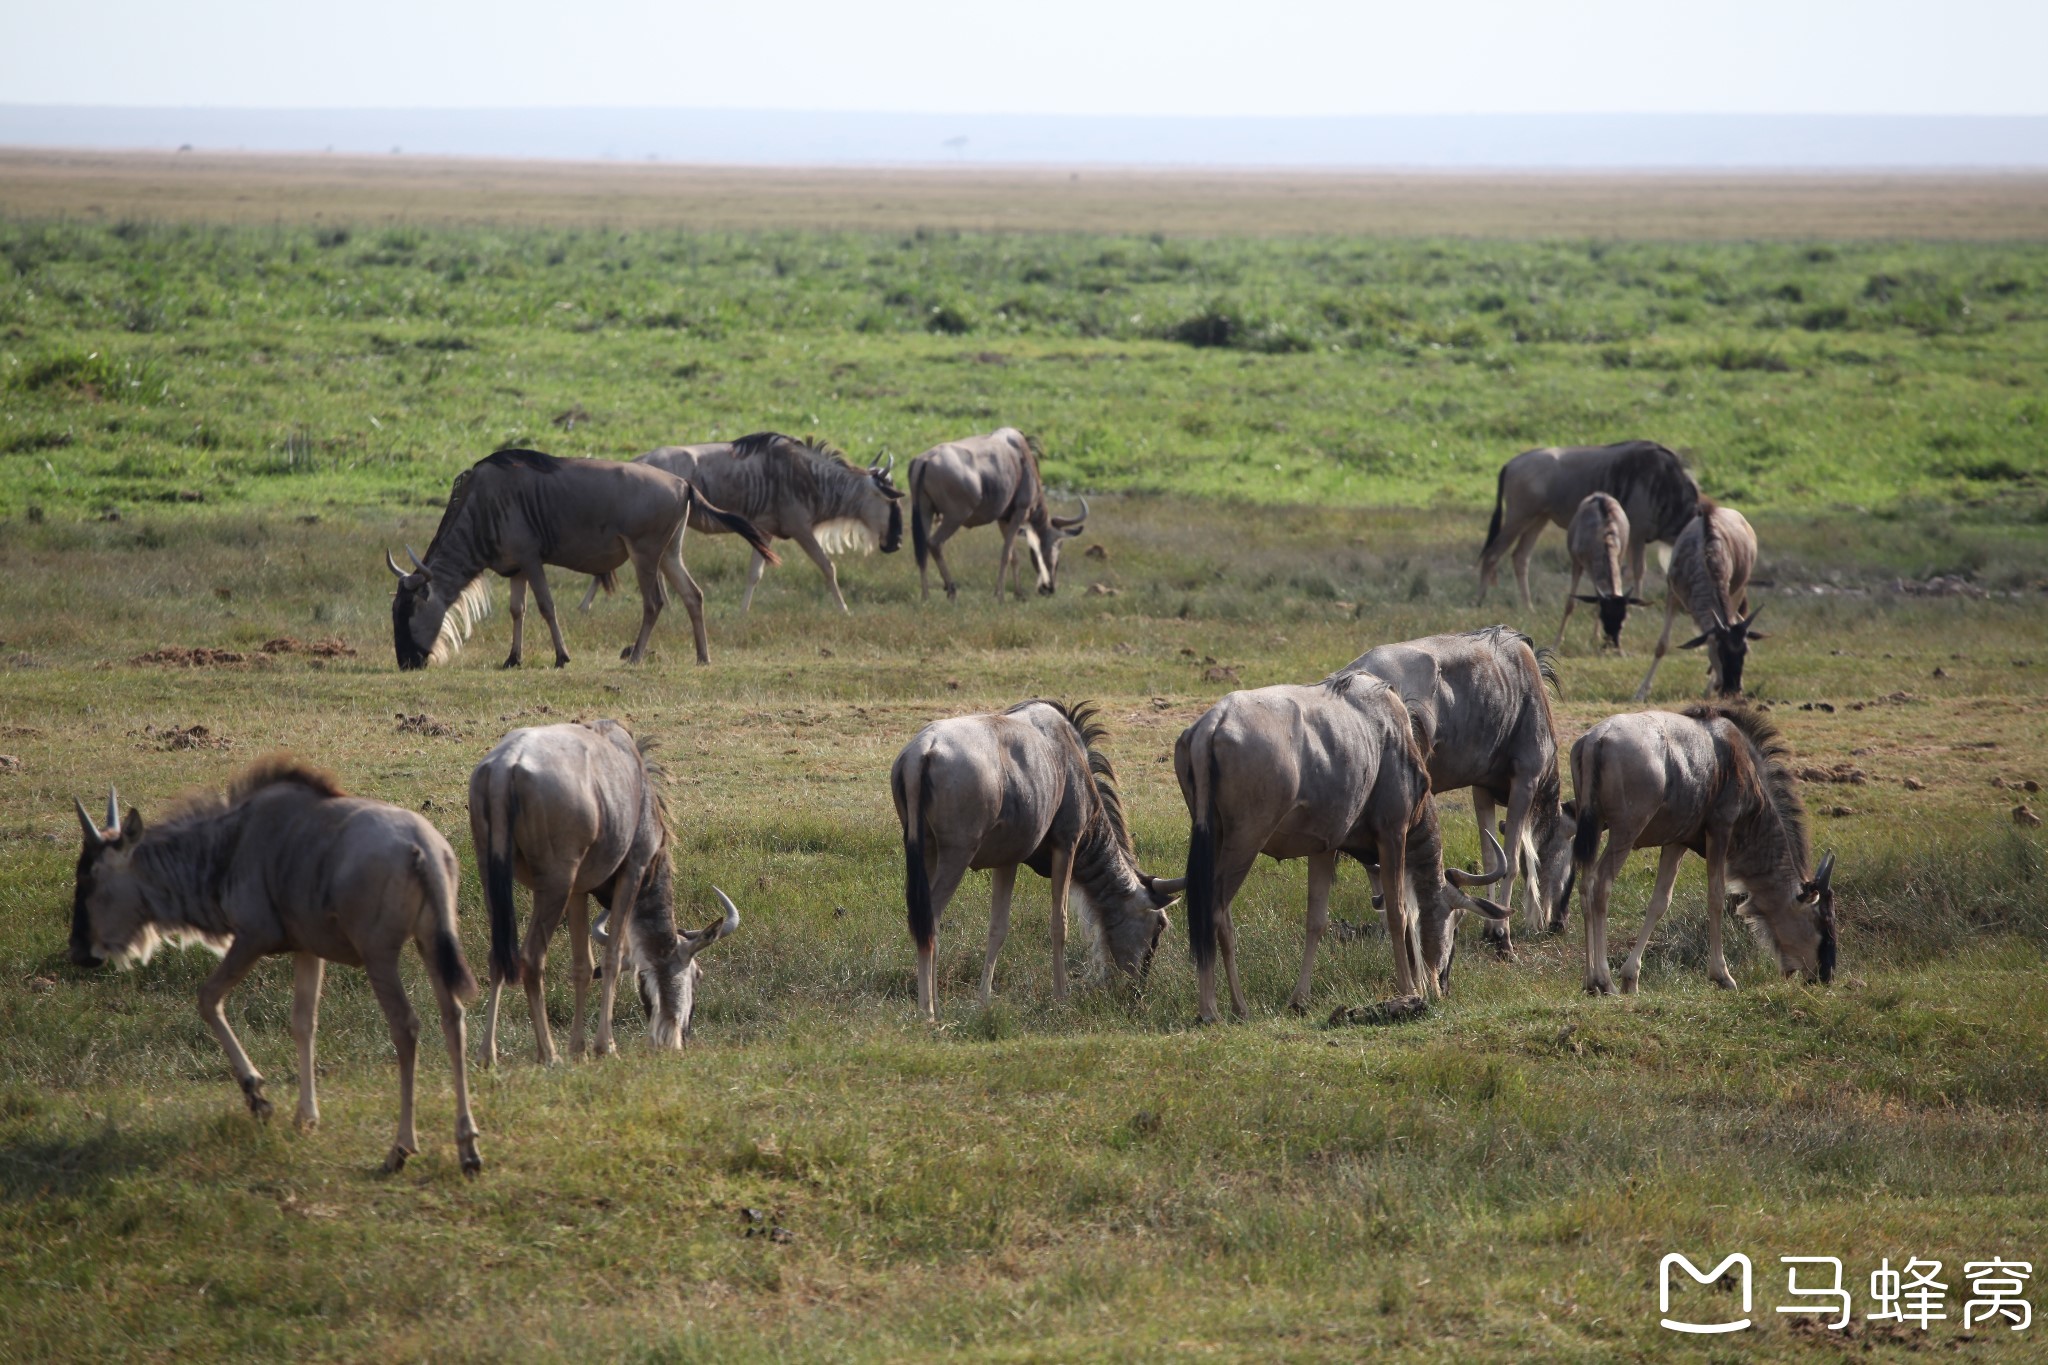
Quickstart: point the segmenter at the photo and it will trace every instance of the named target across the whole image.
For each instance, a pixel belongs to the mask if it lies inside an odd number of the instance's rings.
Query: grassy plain
[[[1879,1256],[1942,1258],[1955,1291],[1930,1343],[1982,1359],[2024,1358],[2031,1335],[1959,1330],[1963,1261],[2046,1249],[2043,839],[2010,821],[2048,736],[2041,358],[2048,252],[2026,245],[1495,242],[545,230],[13,224],[0,236],[0,702],[0,1080],[0,1357],[879,1359],[959,1349],[999,1358],[1828,1359],[1838,1352],[1782,1315],[1781,1255],[1842,1255],[1858,1302]],[[1050,1004],[1042,884],[1026,878],[991,1012],[973,1006],[986,883],[966,888],[942,937],[945,1026],[915,1027],[886,764],[924,720],[1041,693],[1102,701],[1145,863],[1177,870],[1187,828],[1165,756],[1176,732],[1229,687],[1315,677],[1377,641],[1506,619],[1548,641],[1561,585],[1557,538],[1539,554],[1537,610],[1469,604],[1493,468],[1522,444],[1643,434],[1675,443],[1760,526],[1772,633],[1750,670],[1805,766],[1858,769],[1864,781],[1808,785],[1818,845],[1840,850],[1845,977],[1826,991],[1782,984],[1738,936],[1734,996],[1704,985],[1700,871],[1689,866],[1636,999],[1584,1000],[1577,937],[1526,944],[1515,965],[1461,953],[1452,1000],[1417,1025],[1326,1030],[1316,1016],[1387,989],[1380,941],[1326,942],[1311,1019],[1279,1015],[1299,947],[1302,869],[1261,867],[1241,900],[1253,1023],[1198,1031],[1178,919],[1142,998],[1096,989]],[[509,725],[605,713],[661,738],[680,821],[679,885],[702,916],[714,881],[742,903],[742,934],[716,950],[690,1054],[538,1070],[514,1008],[504,1069],[477,1084],[487,1172],[465,1185],[451,1160],[444,1062],[423,1057],[422,1156],[397,1180],[371,1175],[394,1113],[388,1040],[359,974],[332,974],[321,1034],[324,1129],[252,1126],[191,1003],[207,959],[174,952],[120,977],[77,974],[61,960],[75,830],[68,798],[115,780],[146,813],[280,745],[335,768],[350,788],[424,810],[466,857],[466,772]],[[921,608],[907,555],[846,565],[852,618],[827,614],[807,565],[774,571],[748,619],[735,614],[743,561],[731,541],[691,538],[688,558],[712,601],[713,668],[696,670],[671,619],[649,667],[615,662],[637,610],[625,596],[567,622],[574,665],[502,674],[503,615],[448,669],[402,677],[390,666],[382,544],[424,543],[451,474],[504,438],[606,456],[712,430],[816,426],[863,458],[1010,420],[1045,433],[1054,478],[1097,504],[1057,599],[996,608],[985,532],[958,541],[963,598]],[[1655,1326],[1658,1257],[1753,1256],[1760,1328],[1735,1346],[1685,1343]],[[1565,738],[1623,704],[1655,631],[1639,618],[1622,661],[1566,641],[1559,718]],[[278,1093],[292,1081],[288,972],[271,965],[237,994],[232,1017]],[[231,648],[243,662],[189,669],[135,661],[166,646]],[[1922,598],[1892,582],[1964,573],[1992,596]],[[1643,857],[1616,893],[1619,940],[1649,890]],[[1915,1343],[1860,1321],[1847,1349],[1883,1358]],[[1667,705],[1697,688],[1698,660],[1676,655],[1659,680]],[[1457,797],[1446,815],[1453,858],[1472,860],[1477,840]],[[469,955],[481,963],[483,919],[473,878],[462,893]],[[744,1237],[740,1209],[764,1209],[793,1239]],[[286,635],[355,650],[324,658],[261,646]],[[1371,918],[1355,875],[1339,882],[1338,916]]]

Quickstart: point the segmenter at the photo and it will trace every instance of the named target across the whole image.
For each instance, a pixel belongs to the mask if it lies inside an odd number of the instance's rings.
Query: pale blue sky
[[[991,113],[1279,115],[1632,112],[2048,115],[2048,0],[1573,0],[1402,0],[1121,3],[1116,0],[1022,0],[1004,7],[914,0],[669,0],[357,0],[312,4],[299,0],[102,0],[67,4],[0,0],[0,104],[342,108],[647,107]]]

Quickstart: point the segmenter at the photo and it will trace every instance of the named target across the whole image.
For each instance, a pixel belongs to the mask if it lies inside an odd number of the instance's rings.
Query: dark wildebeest
[[[991,923],[980,993],[984,1007],[991,998],[995,963],[1006,934],[1017,865],[1026,864],[1052,883],[1051,933],[1054,998],[1066,999],[1065,932],[1069,882],[1080,895],[1083,918],[1092,931],[1098,968],[1106,957],[1132,977],[1142,981],[1182,881],[1155,878],[1139,871],[1108,757],[1094,746],[1104,736],[1091,707],[1032,700],[997,713],[943,719],[926,726],[903,750],[892,767],[890,787],[903,832],[909,926],[916,950],[919,1008],[926,1021],[936,1020],[935,943],[940,919],[967,870],[991,870]]]
[[[1596,649],[1602,633],[1618,652],[1622,649],[1620,637],[1630,605],[1650,605],[1630,592],[1624,578],[1623,560],[1630,544],[1630,523],[1625,511],[1612,496],[1603,492],[1587,495],[1567,528],[1568,549],[1572,563],[1572,579],[1553,649],[1560,647],[1568,621],[1579,601],[1597,606],[1599,622]],[[1578,594],[1578,585],[1584,576],[1591,576],[1593,593]]]
[[[859,468],[830,446],[767,431],[725,442],[661,448],[638,457],[637,463],[648,464],[690,481],[711,504],[748,519],[765,537],[794,540],[816,565],[836,603],[847,612],[832,556],[848,551],[893,553],[901,546],[903,493],[888,478],[894,462]],[[746,612],[767,561],[757,549],[751,560],[742,609]],[[728,527],[700,506],[691,518],[691,528],[713,535]],[[581,606],[587,610],[602,580],[594,581]]]
[[[1619,501],[1630,522],[1628,591],[1641,592],[1646,542],[1673,543],[1693,516],[1699,497],[1698,485],[1676,454],[1654,441],[1638,440],[1598,447],[1542,448],[1522,452],[1504,465],[1498,477],[1496,506],[1481,558],[1480,603],[1497,573],[1499,560],[1513,547],[1513,564],[1524,608],[1531,606],[1526,567],[1534,545],[1547,523],[1566,528],[1588,494],[1605,491]]]
[[[326,961],[363,966],[391,1032],[399,1063],[400,1117],[385,1169],[395,1172],[418,1147],[414,1123],[414,1083],[419,1024],[400,979],[400,951],[411,942],[422,956],[438,1005],[456,1093],[456,1145],[465,1174],[482,1168],[466,1085],[463,1006],[478,990],[461,952],[457,927],[458,866],[452,849],[423,817],[389,804],[344,796],[330,776],[280,757],[259,761],[233,780],[226,796],[197,795],[147,831],[135,809],[121,819],[117,797],[110,792],[104,830],[76,803],[85,841],[77,866],[69,955],[81,967],[147,960],[159,943],[201,944],[224,957],[199,990],[199,1012],[227,1055],[252,1114],[267,1119],[273,1107],[262,1091],[264,1082],[224,1017],[224,998],[264,956],[293,954],[295,993],[290,1027],[299,1052],[299,1125],[318,1123],[314,1055],[317,1012]]]
[[[1757,558],[1757,542],[1752,528],[1740,513],[1702,497],[1695,518],[1677,541],[1667,576],[1667,598],[1664,625],[1649,668],[1633,699],[1638,702],[1646,700],[1657,668],[1668,648],[1674,614],[1683,608],[1701,631],[1680,648],[1707,647],[1709,692],[1727,696],[1740,696],[1749,641],[1768,638],[1751,627],[1757,613],[1749,611],[1746,589]]]
[[[461,645],[489,599],[480,577],[490,570],[511,579],[512,647],[504,666],[517,666],[521,659],[525,596],[529,585],[552,636],[558,668],[570,661],[543,565],[606,577],[630,559],[644,604],[639,636],[620,656],[639,663],[666,598],[663,582],[680,594],[691,619],[698,664],[709,663],[701,592],[682,564],[682,543],[690,513],[701,510],[742,535],[771,563],[779,562],[764,536],[742,517],[711,507],[692,485],[661,470],[630,462],[561,459],[529,450],[505,450],[490,455],[456,478],[444,513],[424,560],[408,549],[416,572],[404,573],[386,551],[387,565],[399,580],[392,605],[396,655],[401,670],[445,661]]]
[[[1492,832],[1496,802],[1506,805],[1505,849],[1511,851],[1502,903],[1512,908],[1517,881],[1526,882],[1529,925],[1533,933],[1563,922],[1571,866],[1572,812],[1561,802],[1557,744],[1546,685],[1556,687],[1549,654],[1536,652],[1529,638],[1505,625],[1375,647],[1345,667],[1344,672],[1363,671],[1390,683],[1401,697],[1426,758],[1430,792],[1439,796],[1470,786],[1479,829]],[[1487,925],[1504,952],[1508,949],[1508,924]],[[1495,846],[1489,837],[1481,845],[1490,854]]]
[[[1614,992],[1606,957],[1606,920],[1610,888],[1634,848],[1661,848],[1655,884],[1636,944],[1621,969],[1621,990],[1633,994],[1650,934],[1669,903],[1679,864],[1688,848],[1706,859],[1710,980],[1724,989],[1736,985],[1723,956],[1720,918],[1729,885],[1743,890],[1728,902],[1776,952],[1782,972],[1828,983],[1837,963],[1837,938],[1831,881],[1833,853],[1811,874],[1806,816],[1778,733],[1766,718],[1745,707],[1694,703],[1681,713],[1650,711],[1612,716],[1596,724],[1570,750],[1578,816],[1573,855],[1583,884],[1587,960],[1585,990],[1596,995]],[[1596,868],[1593,863],[1603,829],[1609,836]]]
[[[956,596],[956,584],[943,557],[942,546],[959,530],[994,523],[1003,533],[996,580],[996,598],[1003,601],[1005,572],[1010,574],[1012,591],[1021,598],[1014,545],[1021,532],[1034,566],[1037,590],[1042,595],[1054,594],[1062,541],[1083,534],[1089,507],[1084,497],[1077,517],[1051,516],[1039,469],[1041,450],[1036,440],[1008,427],[992,433],[936,446],[913,459],[909,472],[913,543],[923,597],[928,598],[927,556],[937,561],[948,598]]]
[[[1445,869],[1427,769],[1406,708],[1394,688],[1368,673],[1344,671],[1311,686],[1281,685],[1229,694],[1177,738],[1174,766],[1193,823],[1186,880],[1190,945],[1198,968],[1200,1020],[1217,1019],[1214,966],[1220,944],[1235,1017],[1248,1017],[1236,966],[1231,904],[1258,855],[1310,861],[1306,941],[1301,973],[1288,1005],[1298,1011],[1308,1006],[1314,953],[1325,927],[1338,854],[1402,873],[1383,879],[1385,914],[1398,995],[1440,995],[1448,984],[1456,909],[1470,909],[1503,921],[1510,911],[1460,889],[1505,878],[1505,853],[1489,850],[1502,869],[1482,877]]]
[[[552,1064],[557,1057],[546,1017],[543,983],[547,948],[566,911],[569,919],[575,1004],[570,1043],[571,1056],[583,1056],[588,984],[592,975],[588,898],[593,895],[627,925],[630,939],[615,933],[608,937],[595,1048],[599,1056],[613,1053],[611,1020],[622,957],[630,954],[648,1021],[652,1047],[679,1049],[690,1034],[701,950],[738,928],[739,910],[714,886],[725,919],[698,931],[676,930],[668,822],[657,773],[645,759],[644,749],[616,720],[520,729],[506,734],[472,772],[468,789],[472,835],[490,915],[492,958],[487,1017],[487,1056],[495,1066],[498,1005],[504,983],[525,981],[540,1063]],[[533,891],[533,909],[521,962],[513,900],[514,879]]]

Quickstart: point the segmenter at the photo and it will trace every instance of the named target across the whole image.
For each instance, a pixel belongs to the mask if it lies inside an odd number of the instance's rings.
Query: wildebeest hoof
[[[262,1080],[249,1080],[242,1083],[246,1102],[250,1111],[255,1118],[265,1121],[269,1120],[274,1111],[274,1106],[262,1093]]]
[[[514,669],[521,666],[522,658],[517,652],[507,656],[501,665],[501,669]]]
[[[1618,983],[1620,993],[1626,995],[1633,995],[1637,993],[1638,977],[1623,974]]]
[[[570,657],[565,654],[558,654],[554,662],[554,667],[558,668],[563,668],[567,666],[570,661]]]
[[[1562,918],[1551,919],[1547,927],[1548,933],[1552,936],[1561,936],[1567,932],[1567,921]]]
[[[1504,937],[1493,941],[1493,946],[1498,960],[1507,963],[1519,963],[1519,957],[1511,940]]]
[[[294,1122],[295,1128],[300,1131],[310,1131],[318,1127],[319,1117],[316,1111],[311,1111],[301,1108],[295,1113]]]
[[[1714,986],[1723,990],[1733,990],[1737,988],[1736,983],[1730,975],[1709,977]]]
[[[394,1144],[387,1155],[381,1169],[386,1174],[396,1174],[402,1170],[411,1154],[409,1150],[402,1145]]]
[[[472,1178],[480,1173],[483,1163],[473,1141],[463,1146],[460,1153],[460,1167],[464,1176]]]
[[[1594,996],[1602,996],[1611,995],[1615,992],[1612,982],[1608,980],[1592,979],[1584,983],[1584,993]]]

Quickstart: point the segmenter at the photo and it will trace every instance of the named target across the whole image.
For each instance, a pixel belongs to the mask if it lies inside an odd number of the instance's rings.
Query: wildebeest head
[[[642,932],[642,924],[673,924],[673,892],[668,858],[663,853],[643,878],[629,933],[636,985],[648,1018],[650,1044],[655,1050],[680,1049],[690,1035],[694,1014],[695,994],[703,973],[696,956],[719,939],[735,932],[741,916],[733,902],[717,887],[711,889],[725,910],[724,918],[700,930],[675,930],[672,942],[663,942],[667,933]]]
[[[401,670],[410,671],[446,661],[451,654],[460,649],[477,620],[489,613],[489,597],[485,579],[479,578],[450,598],[444,596],[419,556],[408,545],[407,550],[416,571],[408,573],[399,567],[387,549],[386,565],[398,581],[391,605],[396,659]]]
[[[1140,888],[1124,898],[1124,903],[1110,907],[1099,907],[1103,945],[1115,967],[1141,982],[1145,980],[1159,941],[1168,923],[1167,909],[1180,895],[1186,884],[1186,878],[1160,878],[1139,872]]]
[[[1814,875],[1797,883],[1797,889],[1768,887],[1743,891],[1729,897],[1729,906],[1776,952],[1783,976],[1799,975],[1808,982],[1830,983],[1837,963],[1837,927],[1831,882],[1835,855],[1826,853]]]
[[[1057,569],[1063,540],[1084,534],[1088,510],[1087,499],[1082,497],[1080,513],[1071,517],[1052,517],[1048,506],[1041,500],[1023,524],[1023,537],[1032,558],[1039,595],[1055,594]]]
[[[143,821],[133,808],[121,819],[117,794],[110,787],[104,828],[97,826],[80,801],[74,801],[84,838],[77,865],[68,954],[73,964],[93,969],[111,961],[124,965],[149,958],[158,938],[148,919],[138,883],[129,866],[134,847],[143,832]]]
[[[1647,606],[1652,604],[1638,597],[1624,595],[1578,594],[1577,600],[1597,607],[1600,625],[1604,636],[1609,643],[1618,649],[1620,645],[1620,636],[1630,606]]]
[[[1507,857],[1491,830],[1481,829],[1496,871],[1489,874],[1476,874],[1449,867],[1443,868],[1441,879],[1416,877],[1413,889],[1419,903],[1416,907],[1425,970],[1433,975],[1440,993],[1448,995],[1450,970],[1455,952],[1455,930],[1459,913],[1468,911],[1494,921],[1507,921],[1511,911],[1492,900],[1469,894],[1465,888],[1489,885],[1507,878],[1509,869]]]
[[[1749,641],[1768,638],[1764,633],[1753,629],[1753,623],[1760,613],[1760,608],[1731,623],[1723,621],[1717,612],[1708,629],[1680,647],[1687,649],[1710,646],[1708,654],[1710,686],[1721,696],[1738,696],[1743,692],[1742,679]]]
[[[1540,801],[1531,815],[1530,834],[1534,845],[1535,867],[1531,890],[1538,904],[1546,909],[1551,932],[1560,932],[1566,922],[1575,873],[1572,850],[1576,819],[1576,802],[1568,800],[1548,808]],[[1499,829],[1505,837],[1507,824],[1502,822]]]

